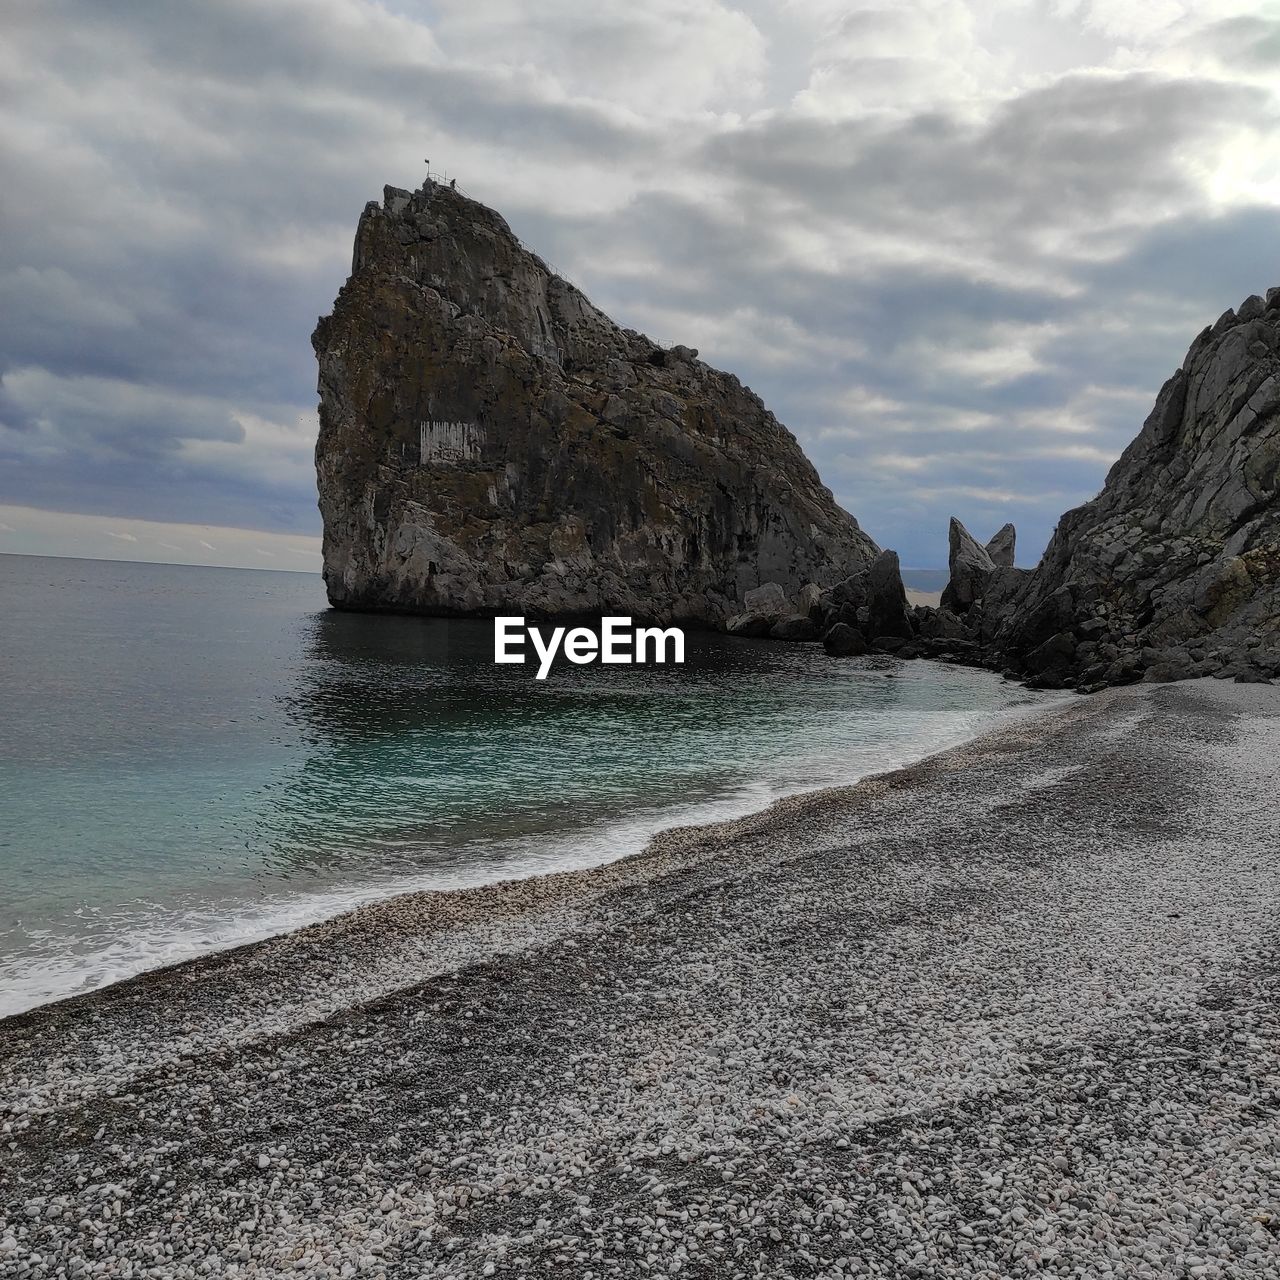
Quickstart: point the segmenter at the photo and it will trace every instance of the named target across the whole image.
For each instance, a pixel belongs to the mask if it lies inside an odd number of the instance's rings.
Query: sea
[[[494,665],[492,623],[336,612],[316,574],[0,555],[0,1016],[83,992],[161,965],[272,935],[399,892],[453,888],[592,865],[634,854],[664,827],[739,817],[790,793],[842,784],[916,760],[1025,713],[1043,699],[990,673],[926,662],[827,658],[820,646],[688,633],[684,666],[574,666],[561,659],[544,682],[532,666]]]

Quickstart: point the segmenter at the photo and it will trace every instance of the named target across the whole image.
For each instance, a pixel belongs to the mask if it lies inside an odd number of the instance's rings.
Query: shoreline
[[[0,1092],[11,1129],[0,1250],[142,1261],[157,1241],[179,1276],[216,1255],[222,1275],[342,1274],[345,1266],[374,1275],[573,1274],[773,1274],[784,1255],[797,1274],[906,1274],[902,1222],[938,1275],[973,1275],[1109,1257],[1093,1234],[1077,1239],[1063,1206],[1082,1198],[1091,1233],[1109,1186],[1126,1230],[1103,1235],[1125,1257],[1142,1220],[1183,1230],[1140,1197],[1143,1156],[1124,1146],[1125,1125],[1150,1133],[1164,1105],[1240,1139],[1214,1160],[1250,1166],[1256,1187],[1277,1176],[1276,851],[1268,837],[1280,690],[1201,683],[1122,688],[1067,703],[854,786],[802,793],[725,824],[665,831],[641,853],[591,869],[381,902],[287,935],[169,967],[0,1021]],[[99,1253],[78,1226],[86,1194],[65,1157],[86,1147],[121,1194]],[[1276,1234],[1232,1210],[1244,1252],[1217,1275],[1260,1275],[1280,1257]],[[1159,1137],[1153,1168],[1188,1203],[1213,1193],[1175,1163]],[[1223,1071],[1258,1080],[1249,1125]],[[215,1225],[226,1193],[254,1228]],[[970,1124],[979,1113],[1006,1135],[990,1150]],[[1217,1226],[1178,1249],[1217,1249]],[[1109,1184],[1086,1151],[1102,1141]],[[1052,1241],[1024,1224],[1051,1218]],[[1233,1060],[1209,1070],[1210,1045]]]
[[[547,839],[560,853],[544,865],[528,856],[524,865],[505,859],[461,873],[430,869],[294,892],[283,891],[267,902],[228,903],[224,914],[212,914],[196,932],[204,936],[226,931],[226,941],[193,940],[171,934],[142,934],[149,947],[139,946],[138,957],[119,961],[108,980],[50,994],[22,1008],[0,1011],[0,1030],[7,1020],[53,1004],[84,998],[152,974],[257,946],[401,897],[457,892],[569,871],[582,871],[643,854],[650,843],[670,829],[711,828],[765,811],[778,800],[831,789],[826,782],[790,786],[758,779],[724,795],[705,798],[648,818],[618,819],[614,824],[563,832]],[[984,727],[945,734],[908,751],[891,750],[878,773],[908,766],[1026,718],[1038,716],[1068,696],[1040,693],[1034,702],[990,711]],[[631,851],[619,854],[601,852],[609,841],[620,839]],[[166,949],[170,956],[155,964],[140,957]],[[872,775],[855,773],[847,787]],[[1001,677],[987,673],[994,682]]]

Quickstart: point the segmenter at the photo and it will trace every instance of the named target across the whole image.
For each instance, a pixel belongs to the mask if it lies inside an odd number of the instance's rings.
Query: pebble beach
[[[21,1277],[662,1277],[1259,1277],[1280,1275],[1280,828],[1274,813],[1280,745],[1280,687],[1195,681],[1121,688],[1074,700],[904,770],[787,800],[735,823],[665,832],[642,854],[590,870],[389,900],[266,942],[186,963],[0,1022],[0,1276]]]

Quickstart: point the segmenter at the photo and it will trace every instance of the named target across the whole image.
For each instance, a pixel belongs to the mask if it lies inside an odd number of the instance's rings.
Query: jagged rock
[[[1109,683],[1128,682],[1150,672],[1155,679],[1221,673],[1241,662],[1249,649],[1270,651],[1280,647],[1280,313],[1270,291],[1266,303],[1254,296],[1195,339],[1181,368],[1164,385],[1142,430],[1110,471],[1100,496],[1063,516],[1040,565],[995,606],[989,587],[982,601],[984,639],[1012,665],[1027,671],[1031,655],[1057,632],[1113,637],[1131,651],[1151,651],[1153,662],[1121,653],[1105,670]]]
[[[898,555],[894,550],[881,551],[866,570],[865,581],[865,606],[869,613],[863,628],[868,635],[875,637],[891,636],[909,639],[914,635],[913,615],[907,599],[901,576]]]
[[[892,637],[905,641],[915,635],[915,615],[908,603],[896,552],[884,551],[879,554],[869,566],[841,580],[824,595],[811,613],[819,613],[824,631],[839,623],[859,631],[866,638]]]
[[[917,606],[914,613],[916,629],[920,637],[926,639],[964,640],[971,637],[971,630],[964,621],[946,608],[942,607]]]
[[[979,544],[957,518],[951,517],[949,529],[949,583],[942,593],[941,604],[954,613],[963,614],[981,596],[996,567],[986,548]]]
[[[985,550],[993,565],[998,568],[1013,568],[1015,561],[1016,529],[1012,523],[1005,523],[986,545]]]
[[[873,650],[886,653],[897,653],[911,643],[905,636],[885,634],[874,636],[870,643]]]
[[[1038,646],[1027,655],[1025,664],[1028,670],[1035,674],[1069,671],[1074,665],[1076,653],[1076,644],[1070,632],[1064,631],[1051,637]]]
[[[858,656],[869,652],[869,647],[861,632],[846,623],[835,623],[822,637],[822,644],[827,653],[836,656]]]
[[[1014,568],[996,567],[988,581],[982,597],[969,610],[964,619],[978,634],[984,643],[991,644],[996,632],[1024,591],[1032,571]],[[1043,634],[1051,634],[1054,626]]]
[[[808,641],[818,639],[820,633],[818,625],[807,614],[788,617],[774,623],[769,633],[770,637],[775,639],[795,641]]]
[[[768,615],[744,613],[731,617],[726,624],[726,631],[732,635],[749,638],[758,638],[768,636],[774,624],[774,618]]]
[[[825,588],[869,563],[879,549],[835,502],[792,436],[738,379],[707,367],[690,347],[663,349],[639,334],[621,329],[518,242],[500,215],[446,187],[430,183],[417,193],[391,188],[360,217],[350,278],[312,337],[319,362],[320,428],[316,458],[327,590],[335,607],[446,614],[520,613],[535,617],[613,613],[718,626],[751,610],[744,596],[762,583],[776,583],[789,601],[809,582]]]
[[[1234,677],[1234,682],[1244,684],[1271,684],[1271,678],[1268,674],[1257,668],[1248,668],[1237,673]]]
[[[744,593],[742,602],[744,613],[763,615],[775,619],[779,619],[789,614],[790,608],[786,593],[780,583],[769,582]]]

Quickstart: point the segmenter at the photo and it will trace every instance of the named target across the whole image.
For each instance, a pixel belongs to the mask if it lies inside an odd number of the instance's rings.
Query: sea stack
[[[459,615],[517,613],[540,618],[618,614],[720,627],[743,610],[747,592],[771,582],[802,612],[805,596],[871,564],[879,549],[825,487],[792,435],[736,377],[707,367],[690,347],[665,347],[614,322],[519,242],[496,211],[430,181],[416,193],[390,187],[359,219],[351,277],[312,337],[319,363],[320,427],[316,457],[328,598],[339,608]]]

